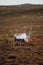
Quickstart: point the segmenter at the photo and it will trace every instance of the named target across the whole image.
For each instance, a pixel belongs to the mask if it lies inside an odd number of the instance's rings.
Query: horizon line
[[[0,5],[1,6],[14,6],[25,5],[43,5],[43,4],[38,4],[40,3],[35,4],[31,3],[24,3],[20,4],[6,4],[8,5],[4,4]]]

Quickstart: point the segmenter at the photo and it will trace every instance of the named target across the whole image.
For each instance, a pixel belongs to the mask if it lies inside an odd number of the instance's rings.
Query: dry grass
[[[0,65],[43,65],[43,5],[36,5],[38,6],[34,5],[28,5],[24,6],[25,5],[21,6],[13,6],[9,7],[11,6],[7,7],[0,7]],[[24,46],[16,46],[18,45],[14,46],[13,43],[15,44],[15,42],[13,42],[13,35],[16,33],[20,33],[27,32],[28,33],[29,32],[31,27],[32,27],[32,31],[36,31],[36,33],[32,34],[31,38],[29,43],[25,43]],[[18,41],[17,43],[19,43]]]

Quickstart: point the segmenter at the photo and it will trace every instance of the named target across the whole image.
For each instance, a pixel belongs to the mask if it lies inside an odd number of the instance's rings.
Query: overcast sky
[[[43,0],[0,0],[0,5],[17,5],[26,3],[33,4],[43,4]]]

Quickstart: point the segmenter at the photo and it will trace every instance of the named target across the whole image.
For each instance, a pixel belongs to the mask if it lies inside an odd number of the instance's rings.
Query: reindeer
[[[14,36],[15,40],[15,42],[20,42],[20,45],[23,43],[27,42],[28,43],[30,38],[31,38],[32,33],[36,32],[37,31],[32,31],[32,27],[31,26],[29,33],[19,33],[21,34],[16,33]]]

